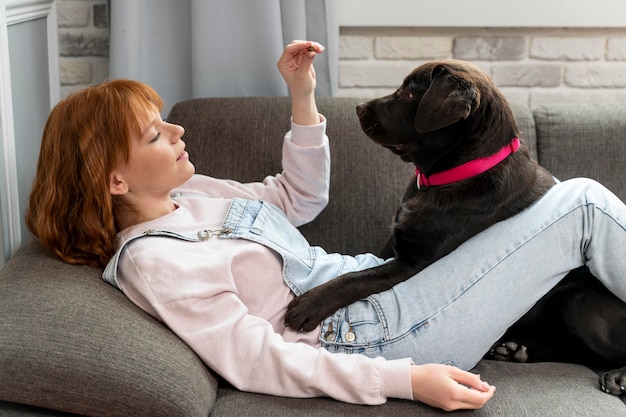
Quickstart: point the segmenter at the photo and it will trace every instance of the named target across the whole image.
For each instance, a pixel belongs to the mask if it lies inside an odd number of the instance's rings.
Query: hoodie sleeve
[[[222,260],[200,259],[200,251],[191,251],[171,245],[167,238],[160,240],[145,238],[130,246],[122,261],[120,282],[126,295],[139,306],[163,322],[194,350],[205,364],[238,389],[251,392],[290,397],[311,397],[328,396],[344,402],[363,404],[382,404],[389,397],[411,399],[410,374],[410,359],[386,360],[382,357],[373,359],[362,355],[333,353],[321,348],[302,343],[288,342],[274,330],[269,322],[250,313],[240,298],[229,267]],[[162,255],[166,247],[168,256]]]
[[[262,181],[244,184],[228,179],[219,180],[201,175],[196,175],[174,192],[199,192],[216,197],[230,198],[237,197],[265,200],[281,208],[285,213],[292,224],[299,226],[312,221],[327,205],[329,196],[330,178],[330,160],[329,141],[326,135],[326,119],[320,115],[320,124],[308,126],[298,125],[292,121],[290,131],[286,133],[283,141],[282,160],[283,172],[265,177]]]

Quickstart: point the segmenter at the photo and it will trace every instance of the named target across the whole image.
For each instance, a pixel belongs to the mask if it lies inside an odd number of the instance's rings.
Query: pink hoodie
[[[383,358],[372,359],[362,355],[331,353],[319,347],[319,329],[308,333],[297,332],[283,326],[285,310],[293,295],[282,279],[282,263],[277,254],[262,245],[243,240],[210,238],[200,243],[161,237],[136,239],[128,245],[120,260],[118,271],[118,279],[123,291],[135,304],[165,324],[193,349],[206,365],[240,390],[290,397],[328,396],[342,401],[363,404],[382,404],[389,397],[412,399],[410,380],[410,359],[388,361]],[[298,126],[292,122],[292,130],[285,135],[283,149],[283,173],[264,178],[263,182],[246,184],[196,175],[174,192],[177,210],[158,219],[130,227],[118,235],[120,244],[150,229],[164,229],[185,233],[208,229],[220,230],[232,197],[263,199],[283,209],[294,226],[312,221],[327,204],[330,166],[328,140],[325,134],[326,123],[323,119],[317,126]],[[180,196],[178,192],[206,197]]]

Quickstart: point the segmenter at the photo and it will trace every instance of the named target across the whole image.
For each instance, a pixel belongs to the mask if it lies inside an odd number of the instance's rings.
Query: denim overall
[[[389,290],[373,295],[339,310],[322,322],[319,340],[322,347],[332,352],[359,353],[372,357],[382,356],[388,359],[411,357],[415,363],[446,363],[469,369],[474,366],[511,324],[524,314],[570,270],[582,265],[585,256],[593,273],[620,297],[626,298],[626,284],[623,277],[626,263],[622,248],[626,247],[626,209],[621,201],[594,182],[588,180],[565,181],[549,191],[548,195],[523,212],[505,222],[500,222],[462,245],[453,253],[436,262],[415,276]],[[216,231],[201,230],[194,234],[182,234],[169,230],[149,230],[126,241],[125,245],[145,236],[165,236],[196,242],[211,238],[224,239],[244,239],[261,244],[273,250],[283,258],[283,280],[297,296],[344,273],[380,265],[385,261],[371,254],[352,256],[329,254],[319,247],[312,247],[280,209],[267,202],[234,198],[221,229]],[[118,260],[125,247],[121,246],[103,273],[103,279],[120,289],[116,276]],[[606,236],[601,239],[590,240],[594,228]]]
[[[371,267],[381,264],[383,260],[371,254],[352,256],[329,254],[319,247],[311,246],[297,228],[292,225],[281,210],[269,203],[263,201],[234,198],[223,224],[223,228],[217,231],[201,230],[194,234],[182,234],[174,231],[148,229],[142,234],[129,239],[118,250],[103,273],[104,280],[120,289],[116,276],[118,261],[126,246],[136,239],[149,236],[163,236],[197,242],[210,238],[227,239],[246,239],[263,245],[277,252],[283,259],[283,280],[295,294],[299,295],[344,273]],[[351,306],[341,309],[322,323],[320,335],[320,342],[323,347],[331,351],[356,352],[371,352],[371,356],[378,356],[382,354],[380,347],[404,336],[397,334],[398,329],[388,327],[383,305],[391,298],[394,304],[392,291],[385,295],[374,295]],[[408,331],[413,331],[419,324],[409,326]]]

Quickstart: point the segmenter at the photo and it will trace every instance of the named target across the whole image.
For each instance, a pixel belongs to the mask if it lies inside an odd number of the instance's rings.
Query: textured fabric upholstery
[[[538,151],[541,164],[559,178],[564,179],[581,176],[596,179],[610,189],[624,201],[626,201],[626,177],[625,173],[626,155],[626,104],[619,105],[611,104],[600,105],[596,104],[566,105],[541,106],[533,112],[537,128]]]
[[[535,123],[532,112],[526,107],[519,104],[511,103],[511,107],[515,116],[519,131],[520,138],[526,145],[529,149],[530,155],[534,160],[538,160],[537,152],[536,133]]]
[[[482,361],[474,371],[480,374],[484,379],[497,387],[495,397],[480,410],[458,412],[476,417],[512,417],[516,416],[555,417],[618,415],[614,414],[625,407],[617,397],[609,397],[598,389],[596,374],[590,370],[579,365],[547,363],[537,364],[522,364]],[[397,417],[414,416],[425,417],[450,415],[450,413],[428,407],[416,402],[392,400],[382,406],[374,407],[357,406],[341,403],[328,399],[290,399],[243,393],[228,387],[220,387],[217,400],[211,417],[229,416],[248,417],[290,417],[294,416],[309,417],[380,416]]]
[[[186,417],[207,415],[215,397],[216,381],[192,351],[166,328],[130,303],[123,294],[100,279],[100,270],[84,267],[70,266],[50,257],[37,244],[31,243],[20,250],[1,271],[0,286],[0,400],[8,401],[92,416],[175,416]]]

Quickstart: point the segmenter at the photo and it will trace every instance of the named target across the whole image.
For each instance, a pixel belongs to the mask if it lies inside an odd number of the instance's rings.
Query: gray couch
[[[130,303],[120,292],[100,280],[100,270],[67,265],[44,253],[38,245],[30,241],[0,270],[0,416],[64,416],[73,414],[95,416],[336,416],[343,415],[430,416],[447,414],[415,402],[392,400],[382,406],[372,407],[344,404],[328,399],[291,399],[239,392],[218,378],[171,332]],[[351,253],[380,250],[388,234],[390,216],[412,171],[389,152],[371,143],[361,132],[354,109],[357,98],[319,98],[319,110],[327,116],[333,164],[330,204],[317,220],[301,229],[311,242],[331,250]],[[289,99],[281,98],[200,99],[179,103],[173,108],[168,120],[185,125],[188,151],[199,172],[248,182],[279,171],[281,142],[289,120]],[[626,199],[626,105],[553,105],[533,111],[514,105],[521,133],[541,163],[559,177],[588,176],[599,180]],[[622,400],[599,391],[596,372],[579,365],[551,363],[517,364],[483,360],[475,370],[498,388],[495,397],[481,410],[469,413],[476,416],[539,416],[626,415],[626,407]]]

